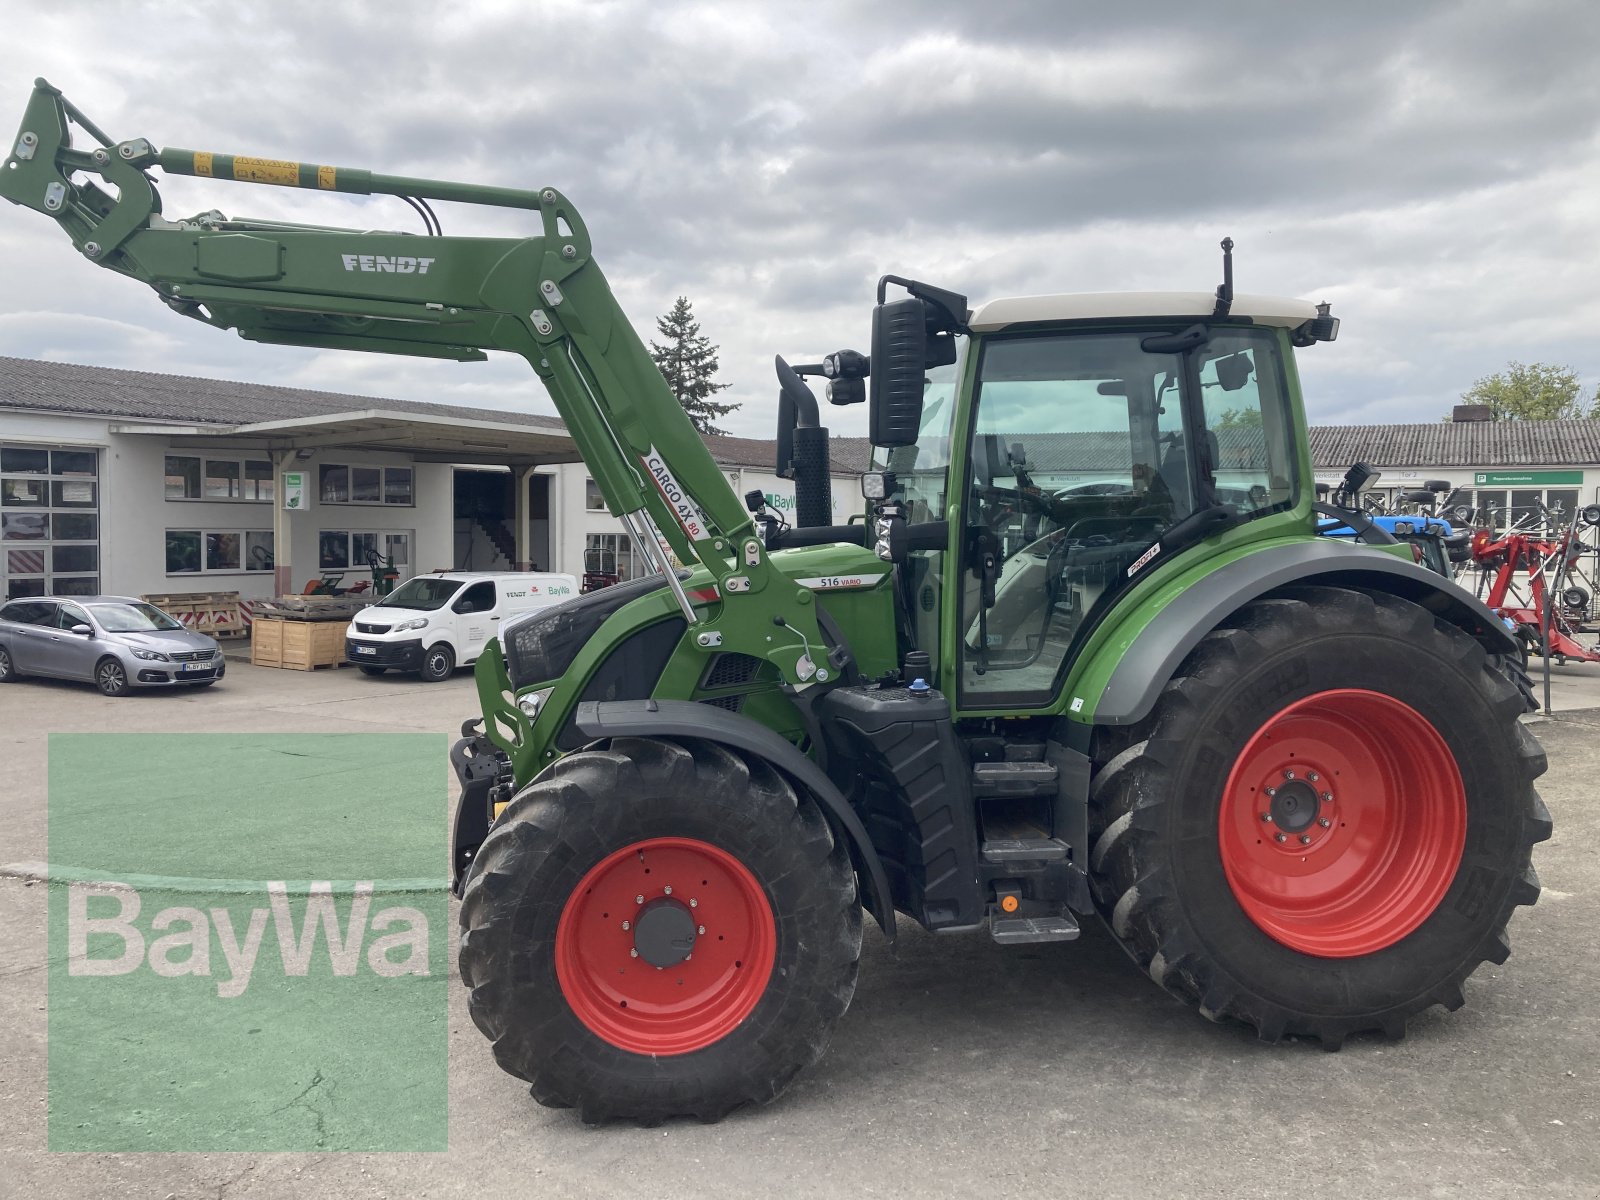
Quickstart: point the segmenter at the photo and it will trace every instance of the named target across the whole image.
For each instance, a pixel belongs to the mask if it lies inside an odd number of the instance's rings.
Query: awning
[[[574,441],[556,421],[544,426],[510,420],[503,422],[371,409],[234,425],[166,424],[139,422],[113,423],[113,433],[166,436],[174,448],[206,449],[223,440],[237,447],[284,451],[327,448],[364,449],[407,454],[423,462],[522,466],[582,461]]]

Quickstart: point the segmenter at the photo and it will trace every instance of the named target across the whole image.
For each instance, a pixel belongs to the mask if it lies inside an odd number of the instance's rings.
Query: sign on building
[[[305,473],[296,471],[283,473],[283,506],[285,510],[302,510],[306,507],[305,502],[306,478]]]

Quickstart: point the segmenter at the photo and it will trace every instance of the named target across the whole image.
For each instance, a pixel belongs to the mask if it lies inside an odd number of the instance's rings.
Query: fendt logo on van
[[[370,254],[341,254],[343,267],[348,272],[411,274],[427,275],[430,266],[438,259],[431,257],[394,256]]]
[[[420,734],[52,734],[48,762],[47,1148],[84,1152],[435,1151],[446,1149],[448,1118],[448,883],[439,852],[445,836],[444,738]]]
[[[672,474],[661,454],[653,447],[641,458],[659,490],[673,510],[677,520],[692,540],[702,540],[708,536],[704,516]]]

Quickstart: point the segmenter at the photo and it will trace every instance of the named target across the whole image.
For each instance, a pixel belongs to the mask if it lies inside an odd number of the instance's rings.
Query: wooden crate
[[[307,622],[258,617],[252,622],[251,663],[255,665],[309,671],[322,666],[338,667],[345,663],[345,638],[349,623],[328,621]]]

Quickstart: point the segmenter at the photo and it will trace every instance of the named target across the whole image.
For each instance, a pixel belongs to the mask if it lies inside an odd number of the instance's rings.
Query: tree
[[[1543,420],[1600,417],[1600,387],[1585,404],[1578,375],[1570,367],[1539,363],[1525,364],[1512,360],[1504,371],[1477,380],[1461,397],[1463,403],[1489,406],[1496,420]]]
[[[672,391],[700,434],[718,435],[727,432],[715,424],[716,420],[735,410],[739,405],[716,403],[712,397],[730,385],[713,382],[719,364],[717,348],[700,331],[700,325],[693,317],[691,303],[680,295],[669,313],[657,320],[658,331],[666,340],[664,344],[651,341],[650,348],[652,357]]]

